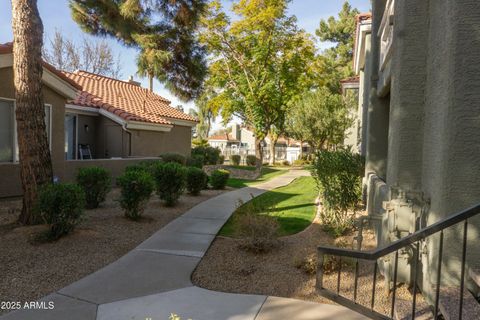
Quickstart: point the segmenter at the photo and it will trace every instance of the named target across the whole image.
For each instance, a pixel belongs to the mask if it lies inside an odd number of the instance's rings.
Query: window
[[[15,107],[15,101],[7,99],[0,99],[0,162],[17,162],[19,158],[18,145],[16,134]],[[51,105],[45,105],[45,120],[48,142],[51,147],[51,117],[52,109]]]
[[[15,138],[14,101],[12,100],[5,100],[1,99],[0,102],[0,162],[12,162],[13,160],[15,142]]]
[[[65,116],[65,160],[73,160],[77,159],[77,116],[73,114],[68,114],[68,112]]]

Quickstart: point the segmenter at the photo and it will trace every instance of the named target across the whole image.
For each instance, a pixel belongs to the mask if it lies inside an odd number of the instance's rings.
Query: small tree
[[[43,50],[43,58],[49,63],[59,69],[64,71],[73,72],[77,70],[82,70],[115,78],[121,77],[121,67],[120,56],[115,57],[112,49],[106,41],[93,41],[89,39],[83,38],[80,44],[73,41],[65,37],[62,33],[56,30],[53,38],[49,42],[49,46]]]
[[[225,121],[236,115],[254,130],[255,136],[255,148],[258,168],[263,164],[262,143],[272,127],[281,119],[292,101],[305,90],[306,76],[315,51],[314,45],[308,34],[297,27],[295,17],[287,16],[287,1],[282,0],[258,1],[249,0],[239,2],[233,5],[232,9],[237,18],[232,23],[222,10],[220,1],[211,1],[209,14],[203,21],[201,40],[208,48],[210,55],[209,77],[205,85],[213,93],[207,104],[210,110],[219,110]]]
[[[326,147],[327,142],[332,145],[337,145],[343,143],[345,132],[353,123],[353,119],[341,95],[337,94],[332,94],[327,88],[323,87],[315,91],[305,94],[301,100],[296,104],[294,108],[291,108],[287,117],[287,130],[291,136],[299,140],[308,142],[313,149],[318,150]]]

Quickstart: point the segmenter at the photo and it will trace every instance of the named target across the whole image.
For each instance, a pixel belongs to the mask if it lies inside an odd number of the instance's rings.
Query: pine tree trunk
[[[303,141],[300,141],[300,159],[303,159]]]
[[[256,168],[259,169],[262,167],[263,163],[263,153],[262,140],[255,137],[255,148],[256,164]]]
[[[43,185],[52,181],[52,166],[45,125],[45,112],[42,91],[42,74],[43,70],[41,56],[43,41],[43,26],[38,12],[36,0],[12,0],[12,25],[14,38],[13,53],[13,65],[16,107],[17,134],[20,170],[23,192],[23,207],[18,221],[25,224],[33,224],[39,222],[39,218],[35,216],[33,208],[37,198],[38,188]]]

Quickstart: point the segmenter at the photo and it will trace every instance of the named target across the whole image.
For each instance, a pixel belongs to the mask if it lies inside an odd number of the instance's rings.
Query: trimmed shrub
[[[290,166],[290,162],[287,160],[283,160],[282,163],[283,166]]]
[[[132,220],[139,220],[154,189],[154,181],[151,175],[143,169],[137,170],[128,170],[116,180],[121,189],[120,204],[124,212],[126,217]]]
[[[203,157],[200,155],[192,155],[192,156],[187,158],[186,163],[187,166],[190,167],[203,168]]]
[[[246,158],[246,162],[247,166],[254,166],[256,165],[257,159],[255,155],[247,155]]]
[[[205,188],[205,186],[208,180],[208,177],[206,173],[201,169],[194,167],[189,167],[188,169],[187,167],[186,180],[186,187],[189,193],[195,196],[200,194],[200,191]]]
[[[165,163],[156,165],[154,169],[154,176],[156,187],[156,191],[162,201],[163,200],[167,206],[173,206],[177,201],[180,196],[183,192],[185,188],[186,180],[186,168],[181,165],[177,163]]]
[[[252,201],[245,203],[239,200],[239,206],[241,206],[241,213],[237,214],[234,219],[234,222],[236,226],[236,236],[242,239],[240,247],[245,250],[257,253],[264,253],[269,251],[275,247],[278,243],[278,233],[280,226],[276,218],[261,212],[269,212],[274,208],[267,208],[262,205]]]
[[[218,164],[220,156],[220,149],[209,146],[197,146],[192,149],[191,153],[192,157],[197,155],[201,157],[202,159],[203,165],[213,165]]]
[[[180,154],[176,153],[164,153],[159,156],[163,162],[168,163],[176,163],[181,165],[185,165],[186,163],[186,157]]]
[[[79,168],[76,179],[78,185],[82,187],[84,191],[86,200],[86,208],[90,209],[97,208],[101,202],[105,201],[106,195],[111,189],[111,176],[109,172],[105,169],[100,167],[88,167],[84,168]]]
[[[226,185],[229,178],[230,172],[226,170],[220,169],[219,170],[215,170],[211,173],[210,178],[210,185],[211,185],[213,189],[224,189]]]
[[[353,226],[354,222],[356,206],[361,200],[362,192],[362,179],[364,168],[363,160],[361,156],[352,152],[348,149],[342,149],[335,151],[321,151],[316,154],[314,165],[312,169],[312,175],[315,179],[319,188],[324,207],[321,218],[327,229],[337,236],[342,234]]]
[[[224,164],[225,160],[225,156],[224,155],[220,155],[218,159],[218,164]]]
[[[159,163],[163,163],[163,161],[162,160],[145,160],[133,165],[128,166],[125,168],[125,172],[134,171],[142,171],[147,173],[152,174],[154,166]]]
[[[83,219],[85,203],[85,194],[82,188],[76,184],[62,183],[57,184],[50,184],[41,188],[39,192],[36,209],[44,221],[51,225],[49,232],[47,236],[50,240],[55,240],[71,232]]]
[[[239,165],[241,160],[241,156],[239,155],[232,155],[231,154],[230,159],[233,165],[237,166]]]

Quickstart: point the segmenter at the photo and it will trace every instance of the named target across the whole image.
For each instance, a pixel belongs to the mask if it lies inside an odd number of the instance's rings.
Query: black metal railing
[[[415,245],[412,274],[413,287],[412,308],[411,315],[414,320],[417,304],[417,289],[420,243],[430,236],[439,233],[439,248],[435,294],[433,311],[434,319],[438,319],[439,313],[440,291],[443,252],[444,230],[463,222],[463,239],[461,260],[460,293],[458,309],[458,319],[462,319],[464,298],[466,259],[467,249],[468,220],[480,213],[480,204],[448,217],[413,233],[386,246],[369,251],[351,250],[342,248],[323,246],[318,246],[317,277],[317,290],[319,294],[327,298],[373,319],[393,319],[395,310],[399,252],[399,251]],[[378,267],[378,260],[394,253],[394,260],[390,312],[386,315],[375,310],[375,304]],[[357,303],[357,296],[360,260],[374,262],[372,293],[369,307]],[[340,291],[342,264],[342,258],[349,258],[355,260],[353,300],[341,295]],[[337,287],[335,291],[323,287],[324,263],[326,255],[337,257],[338,261]]]

